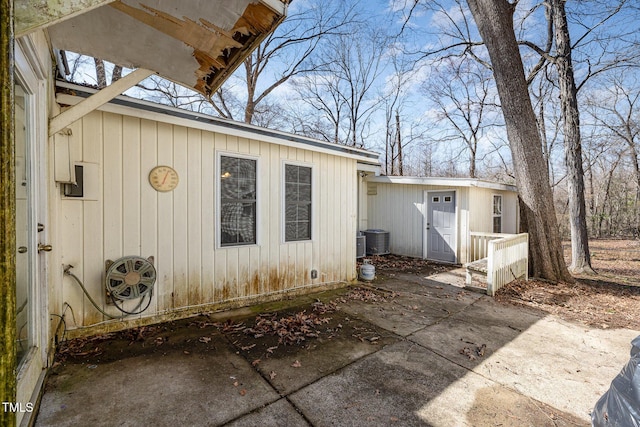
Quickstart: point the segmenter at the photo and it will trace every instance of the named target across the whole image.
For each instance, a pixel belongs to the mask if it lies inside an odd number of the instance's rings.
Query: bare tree
[[[523,65],[514,30],[514,18],[515,4],[505,0],[468,0],[468,4],[489,54],[500,99],[513,159],[521,200],[523,214],[522,219],[526,225],[530,234],[531,261],[534,275],[553,281],[572,280],[563,258],[562,249],[545,160],[542,154],[540,135],[536,123],[536,117],[531,104]]]
[[[349,35],[348,26],[356,21],[356,4],[352,2],[334,2],[332,3],[315,3],[299,12],[293,13],[246,59],[241,67],[243,71],[241,78],[245,85],[244,89],[245,93],[241,109],[230,108],[229,97],[230,91],[225,89],[226,84],[210,99],[217,113],[223,112],[225,117],[236,119],[242,118],[244,122],[253,123],[255,115],[260,113],[259,106],[276,89],[294,77],[316,70],[317,64],[310,61],[323,43],[335,36]]]
[[[608,131],[612,137],[626,145],[627,156],[632,166],[636,190],[634,199],[635,223],[635,230],[634,235],[640,235],[640,112],[640,85],[632,78],[620,76],[609,79],[605,93],[590,102],[598,107],[592,113],[593,120]]]
[[[381,60],[387,45],[387,38],[379,31],[363,27],[354,28],[347,34],[331,38],[323,47],[319,56],[322,61],[314,66],[314,72],[308,74],[298,86],[300,93],[300,99],[310,105],[314,110],[322,113],[334,129],[333,141],[353,146],[363,146],[370,116],[378,107],[378,103],[374,100],[374,86],[382,71]],[[353,38],[352,33],[360,34],[358,38]]]
[[[569,218],[571,230],[571,242],[572,254],[570,270],[576,273],[594,273],[591,264],[587,229],[583,164],[579,114],[576,84],[574,78],[572,59],[572,50],[567,19],[564,4],[566,0],[550,0],[552,20],[555,31],[556,55],[554,61],[558,71],[562,115],[564,128],[564,136],[565,158],[568,180],[569,209],[570,211]]]
[[[425,83],[425,91],[428,97],[438,110],[438,118],[446,129],[441,137],[441,141],[451,144],[459,141],[463,143],[460,154],[467,153],[469,168],[468,176],[473,178],[477,177],[477,161],[479,144],[484,135],[485,128],[491,124],[487,119],[491,108],[496,106],[491,96],[492,78],[488,69],[469,57],[460,58],[445,58],[440,62],[435,70],[434,77]]]

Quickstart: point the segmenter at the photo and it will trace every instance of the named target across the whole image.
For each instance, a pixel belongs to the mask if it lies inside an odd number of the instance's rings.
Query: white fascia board
[[[378,176],[376,177],[368,177],[367,180],[371,182],[395,184],[420,185],[442,186],[451,187],[471,187],[484,188],[496,190],[517,192],[517,186],[476,179],[466,178],[429,177],[407,177],[385,176]]]
[[[379,174],[381,169],[381,165],[378,163],[379,164],[364,163],[358,162],[357,165],[357,170],[363,172],[370,172],[375,174]]]
[[[295,148],[307,150],[342,157],[354,159],[361,163],[375,166],[379,164],[377,153],[370,152],[365,150],[331,144],[295,135],[250,125],[244,123],[227,121],[210,116],[139,100],[126,97],[126,101],[133,105],[136,104],[166,111],[166,112],[151,111],[133,106],[120,105],[112,103],[103,104],[97,110],[165,123],[218,133]],[[80,103],[84,97],[60,93],[55,97],[58,104],[73,105]],[[171,114],[172,111],[192,118],[177,117]],[[227,127],[212,123],[216,121],[223,122],[231,126]],[[64,84],[58,84],[63,87],[78,88],[74,85],[68,86]],[[209,122],[197,121],[198,117]],[[88,92],[87,88],[79,89]],[[302,141],[297,143],[294,139]]]
[[[283,17],[286,16],[287,10],[287,5],[284,1],[280,0],[260,0],[260,2],[264,4],[277,13],[283,16]]]

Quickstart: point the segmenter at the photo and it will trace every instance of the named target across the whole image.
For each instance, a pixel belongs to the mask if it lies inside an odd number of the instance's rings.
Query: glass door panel
[[[16,84],[15,89],[15,155],[16,193],[16,322],[17,332],[16,337],[17,359],[18,365],[24,360],[25,356],[33,345],[32,308],[32,268],[34,253],[31,225],[32,207],[29,164],[30,156],[28,134],[28,96],[21,84]]]

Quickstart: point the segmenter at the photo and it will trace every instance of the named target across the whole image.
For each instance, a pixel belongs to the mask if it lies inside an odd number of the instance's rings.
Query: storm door
[[[426,204],[427,218],[425,226],[426,248],[427,259],[452,263],[456,262],[456,200],[454,191],[438,192],[429,192],[425,191],[424,195]]]

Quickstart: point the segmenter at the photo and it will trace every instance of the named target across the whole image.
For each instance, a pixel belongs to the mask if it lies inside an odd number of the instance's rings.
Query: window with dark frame
[[[285,167],[285,242],[294,241],[311,240],[311,212],[312,206],[311,171],[311,167],[286,164]]]
[[[220,156],[220,245],[225,246],[256,244],[256,205],[257,161],[253,159],[242,158],[227,156]]]
[[[502,233],[502,195],[493,195],[493,233]]]

